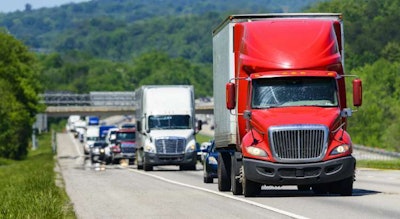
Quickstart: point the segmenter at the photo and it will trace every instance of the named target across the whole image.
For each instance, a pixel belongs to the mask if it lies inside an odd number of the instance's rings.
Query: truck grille
[[[293,125],[291,126],[277,126],[269,128],[269,139],[274,158],[279,162],[289,163],[302,162],[313,162],[321,160],[324,156],[326,152],[327,146],[327,140],[329,131],[327,127],[322,125]]]
[[[171,137],[167,138],[159,138],[155,140],[155,142],[157,153],[162,154],[179,154],[184,153],[186,142],[187,141],[183,138],[175,137]]]

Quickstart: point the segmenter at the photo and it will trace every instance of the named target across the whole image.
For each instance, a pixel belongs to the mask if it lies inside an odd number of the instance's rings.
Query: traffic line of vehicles
[[[135,147],[136,130],[134,124],[128,123],[121,125],[121,127],[117,127],[117,125],[112,125],[100,124],[100,118],[96,116],[90,116],[83,119],[78,115],[74,115],[69,117],[67,125],[67,130],[73,132],[75,137],[81,142],[84,154],[89,157],[92,163],[99,163],[101,162],[106,164],[117,163],[122,159],[126,159],[133,162],[135,158],[136,145]]]
[[[126,124],[119,128],[114,125],[99,125],[99,117],[96,122],[89,122],[84,130],[82,144],[85,155],[89,155],[93,162],[103,162],[107,164],[116,164],[123,160],[128,160],[130,164],[136,162],[138,169],[142,169],[145,171],[152,171],[154,166],[169,165],[175,165],[179,166],[180,170],[196,170],[196,166],[198,159],[198,149],[195,138],[195,134],[201,129],[201,122],[197,125],[195,118],[194,91],[193,86],[183,85],[157,85],[152,86],[143,86],[136,91],[137,108],[136,111],[136,124]],[[73,120],[74,116],[70,116],[70,120]]]

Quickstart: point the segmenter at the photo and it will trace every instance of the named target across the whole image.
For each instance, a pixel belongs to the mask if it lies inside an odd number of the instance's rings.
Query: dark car
[[[204,183],[213,183],[213,178],[218,178],[217,174],[218,164],[218,158],[219,154],[215,149],[215,145],[214,141],[211,141],[211,144],[207,146],[207,148],[202,150],[203,153],[204,151],[203,170]]]
[[[98,163],[105,162],[105,148],[107,145],[107,143],[103,141],[96,141],[90,148],[89,155],[90,153],[91,162],[94,163]]]

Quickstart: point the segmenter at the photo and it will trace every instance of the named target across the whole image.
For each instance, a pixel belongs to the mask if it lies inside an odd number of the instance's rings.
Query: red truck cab
[[[216,123],[215,136],[216,147],[222,149],[231,148],[236,151],[234,156],[221,152],[219,163],[219,187],[221,191],[231,190],[235,194],[243,194],[248,197],[259,194],[262,185],[280,186],[285,185],[297,185],[300,190],[312,189],[317,193],[338,193],[342,195],[351,195],[356,162],[352,154],[352,144],[350,136],[346,131],[348,117],[353,111],[347,107],[344,67],[343,32],[341,14],[268,14],[266,15],[241,15],[231,16],[214,31],[214,98]],[[353,82],[353,105],[361,106],[361,80],[356,78]],[[221,43],[230,43],[231,52],[227,54],[225,49],[221,49]],[[223,82],[225,85],[225,97],[218,96]],[[229,34],[228,40],[223,41],[221,34]],[[227,72],[220,72],[222,65],[227,65]],[[232,58],[219,58],[222,54]],[[220,110],[222,104],[225,108],[225,112]],[[229,81],[222,81],[228,77]]]
[[[136,129],[134,128],[122,128],[115,132],[117,133],[116,134],[115,145],[111,147],[111,162],[114,163],[118,163],[122,159],[128,159],[129,163],[133,163],[135,159],[136,151]]]

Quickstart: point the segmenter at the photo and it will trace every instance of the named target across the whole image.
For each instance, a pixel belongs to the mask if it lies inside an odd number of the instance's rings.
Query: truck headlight
[[[266,157],[268,156],[266,152],[262,149],[252,146],[248,146],[250,147],[246,147],[247,152],[252,155],[262,157]]]
[[[191,144],[186,148],[186,152],[192,152],[196,150],[196,148],[195,144]]]
[[[146,144],[146,147],[145,145],[144,150],[145,152],[154,153],[156,152],[154,146],[150,144]]]
[[[349,151],[350,147],[349,145],[345,144],[344,145],[340,145],[335,148],[334,149],[330,154],[331,155],[335,155],[344,153],[348,151]]]

